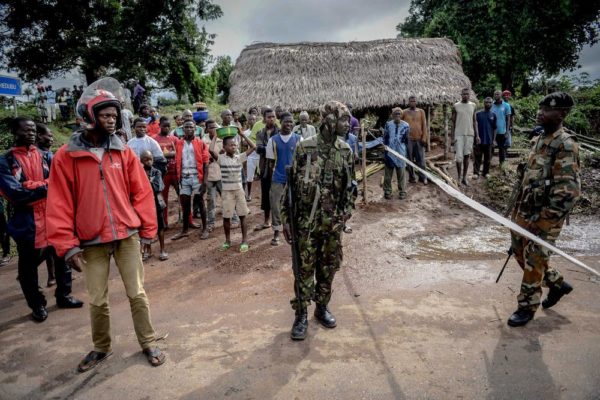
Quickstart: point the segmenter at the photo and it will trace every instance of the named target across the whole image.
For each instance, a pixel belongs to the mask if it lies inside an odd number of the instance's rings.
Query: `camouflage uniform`
[[[579,151],[577,141],[561,128],[552,134],[542,134],[531,141],[532,147],[524,174],[519,195],[512,212],[512,220],[520,226],[553,244],[560,233],[563,223],[580,195],[580,174]],[[545,248],[511,231],[512,247],[516,259],[524,272],[518,302],[519,309],[525,309],[535,312],[540,304],[543,283],[550,288],[554,287],[560,289],[563,279],[559,271],[548,265],[551,252]]]
[[[312,299],[318,304],[327,305],[331,297],[331,287],[334,276],[341,266],[342,258],[342,246],[341,241],[344,222],[344,216],[350,216],[354,204],[355,196],[352,191],[352,183],[354,179],[353,155],[350,147],[338,137],[333,143],[327,143],[320,133],[297,144],[292,164],[294,192],[297,196],[294,200],[296,227],[298,234],[301,263],[300,269],[301,277],[300,287],[302,304],[296,298],[291,301],[293,309],[306,308]],[[288,202],[284,201],[281,215],[283,224],[287,222],[289,217]],[[314,280],[316,275],[316,288]]]

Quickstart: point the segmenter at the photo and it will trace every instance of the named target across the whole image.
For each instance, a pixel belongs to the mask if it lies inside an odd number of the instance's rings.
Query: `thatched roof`
[[[459,101],[462,87],[472,87],[469,80],[463,72],[457,47],[451,40],[442,38],[427,38],[423,39],[390,39],[361,42],[337,43],[332,42],[316,43],[307,42],[290,44],[262,43],[250,45],[242,51],[230,76],[231,88],[229,100],[232,108],[246,110],[251,106],[280,105],[292,111],[306,110],[313,111],[328,100],[351,102],[356,110],[369,108],[384,107],[408,103],[408,97],[412,94],[417,95],[419,104],[441,104]]]

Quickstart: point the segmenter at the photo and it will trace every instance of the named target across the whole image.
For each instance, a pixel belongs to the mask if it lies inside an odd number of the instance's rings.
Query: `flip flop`
[[[200,238],[201,240],[205,240],[209,238],[209,232],[208,230],[204,230],[201,235]]]
[[[270,243],[273,246],[278,246],[279,244],[279,239],[277,238],[273,238]]]
[[[82,373],[94,368],[98,365],[104,361],[114,353],[110,352],[104,353],[95,351],[91,351],[91,352],[87,354],[85,358],[79,363],[78,368],[78,372]]]
[[[171,237],[171,241],[175,241],[189,236],[189,233],[183,233],[181,232]]]
[[[152,347],[154,348],[147,348],[142,350],[143,353],[146,357],[151,366],[156,367],[161,365],[166,361],[166,357],[164,353],[157,347]]]
[[[248,251],[249,249],[249,245],[246,243],[242,243],[240,246],[240,253],[244,253]]]
[[[225,242],[225,244],[224,242],[220,248],[220,251],[224,251],[228,250],[231,246],[231,244],[227,242]]]
[[[161,252],[159,256],[159,260],[161,261],[165,261],[169,259],[169,256],[167,252]]]
[[[258,224],[254,229],[254,231],[258,231],[270,228],[272,226],[269,224]]]

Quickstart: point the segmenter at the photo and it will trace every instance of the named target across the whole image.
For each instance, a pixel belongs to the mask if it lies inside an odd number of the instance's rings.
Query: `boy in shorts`
[[[209,149],[210,154],[219,165],[221,169],[222,193],[222,202],[223,224],[226,239],[220,250],[225,251],[231,247],[230,235],[231,223],[231,219],[235,211],[239,217],[242,231],[242,242],[240,246],[240,252],[244,252],[248,251],[247,232],[245,217],[249,212],[246,202],[241,173],[243,167],[243,163],[247,160],[247,156],[255,150],[256,146],[252,141],[242,134],[238,128],[238,134],[243,141],[247,144],[248,148],[245,153],[236,154],[237,144],[235,136],[225,137],[222,142],[225,153],[220,155],[215,151],[217,136],[213,136]]]

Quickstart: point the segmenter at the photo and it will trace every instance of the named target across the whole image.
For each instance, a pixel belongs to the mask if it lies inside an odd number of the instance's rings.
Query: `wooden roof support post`
[[[366,205],[368,201],[367,198],[367,186],[366,163],[366,137],[363,123],[361,123],[361,129],[362,151],[362,155],[361,153],[362,161],[362,174],[363,180],[362,178],[363,190],[363,203]]]
[[[430,114],[431,107],[429,104],[427,107],[427,118],[426,116],[427,124],[427,152],[430,152],[431,150],[430,134],[431,132],[430,126],[431,124],[431,112]]]
[[[448,155],[448,122],[447,105],[445,104],[443,105],[444,125],[444,160],[446,160]]]

